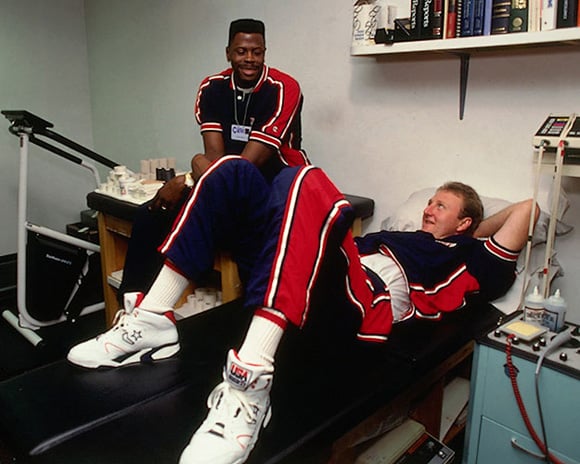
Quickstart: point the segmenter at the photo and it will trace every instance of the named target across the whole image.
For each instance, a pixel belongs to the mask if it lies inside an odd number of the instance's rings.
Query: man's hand
[[[186,187],[185,182],[185,175],[178,175],[165,183],[158,191],[148,208],[153,211],[173,209],[182,197],[183,192]]]

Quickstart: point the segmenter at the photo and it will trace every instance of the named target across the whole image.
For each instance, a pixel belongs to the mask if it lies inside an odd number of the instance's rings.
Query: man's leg
[[[173,307],[190,281],[195,282],[213,267],[215,250],[226,248],[239,260],[241,270],[248,269],[261,248],[265,219],[265,208],[269,189],[258,169],[249,162],[238,157],[226,157],[219,160],[202,176],[182,210],[171,233],[160,249],[167,259],[147,295],[142,298],[130,293],[125,309],[121,312],[112,329],[94,339],[73,347],[68,354],[69,361],[85,367],[94,368],[101,366],[113,367],[168,357],[179,351],[179,344],[173,316]]]
[[[165,258],[157,249],[163,242],[171,230],[173,224],[181,209],[188,195],[185,193],[179,204],[172,210],[151,211],[148,203],[139,208],[133,222],[132,229],[124,264],[122,281],[118,290],[118,301],[123,305],[123,297],[124,293],[137,292],[147,293],[165,262]]]
[[[265,245],[247,289],[246,304],[256,307],[275,308],[283,313],[289,321],[298,327],[302,327],[307,318],[313,290],[317,282],[322,264],[327,254],[337,252],[345,239],[352,241],[352,236],[348,234],[354,215],[351,206],[322,170],[310,166],[299,170],[297,175],[293,178],[285,172],[278,176],[273,187],[273,201],[271,217],[266,235]]]
[[[257,308],[239,352],[229,350],[222,381],[209,398],[210,411],[207,418],[195,434],[179,460],[181,464],[203,463],[222,464],[243,463],[255,445],[261,427],[267,425],[271,412],[269,394],[273,378],[275,353],[289,321],[300,327],[306,320],[313,291],[326,253],[337,252],[344,239],[353,241],[348,229],[352,221],[352,209],[342,195],[319,168],[285,169],[274,181],[268,205],[269,220],[263,249],[248,283],[246,294],[246,304]]]
[[[196,281],[213,267],[216,250],[228,251],[237,265],[241,280],[245,283],[262,249],[268,217],[267,203],[270,195],[270,187],[256,167],[248,161],[236,156],[226,156],[215,162],[199,180],[184,207],[171,232],[159,249],[188,279]]]

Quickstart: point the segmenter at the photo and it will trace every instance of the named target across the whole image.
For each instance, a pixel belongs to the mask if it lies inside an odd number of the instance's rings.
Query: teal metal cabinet
[[[511,383],[505,367],[506,363],[505,344],[495,343],[487,338],[478,343],[475,348],[471,383],[470,406],[467,426],[463,464],[537,464],[543,461],[519,449],[520,447],[537,454],[541,454],[527,430],[517,405]],[[551,452],[559,459],[568,464],[580,464],[580,379],[572,373],[558,370],[544,365],[539,374],[539,390],[548,443]],[[529,417],[538,435],[542,438],[542,434],[535,392],[535,374],[537,358],[526,353],[518,353],[515,348],[512,353],[512,360],[518,371],[517,383]]]

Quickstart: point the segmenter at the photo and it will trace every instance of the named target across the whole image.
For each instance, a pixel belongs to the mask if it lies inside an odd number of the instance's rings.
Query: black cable
[[[539,389],[539,368],[535,375],[535,388],[536,398],[539,416],[540,423],[542,434],[543,442],[547,450],[549,450],[545,425],[541,404]],[[546,452],[544,456],[547,464],[551,463],[550,457],[550,453]]]

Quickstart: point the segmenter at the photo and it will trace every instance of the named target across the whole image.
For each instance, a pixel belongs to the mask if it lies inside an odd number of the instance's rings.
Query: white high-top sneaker
[[[112,328],[95,338],[76,345],[69,351],[67,358],[71,363],[87,368],[110,367],[117,367],[135,363],[144,363],[167,358],[177,353],[180,347],[173,313],[159,314],[140,309],[138,305],[143,299],[143,293],[129,293],[124,296],[125,304],[125,309],[118,311]]]
[[[189,444],[182,453],[180,464],[240,464],[246,461],[257,440],[260,429],[268,424],[271,414],[269,393],[271,389],[274,368],[244,363],[238,358],[235,350],[230,350],[223,376],[225,380],[215,388],[208,398],[209,415],[193,436]]]

